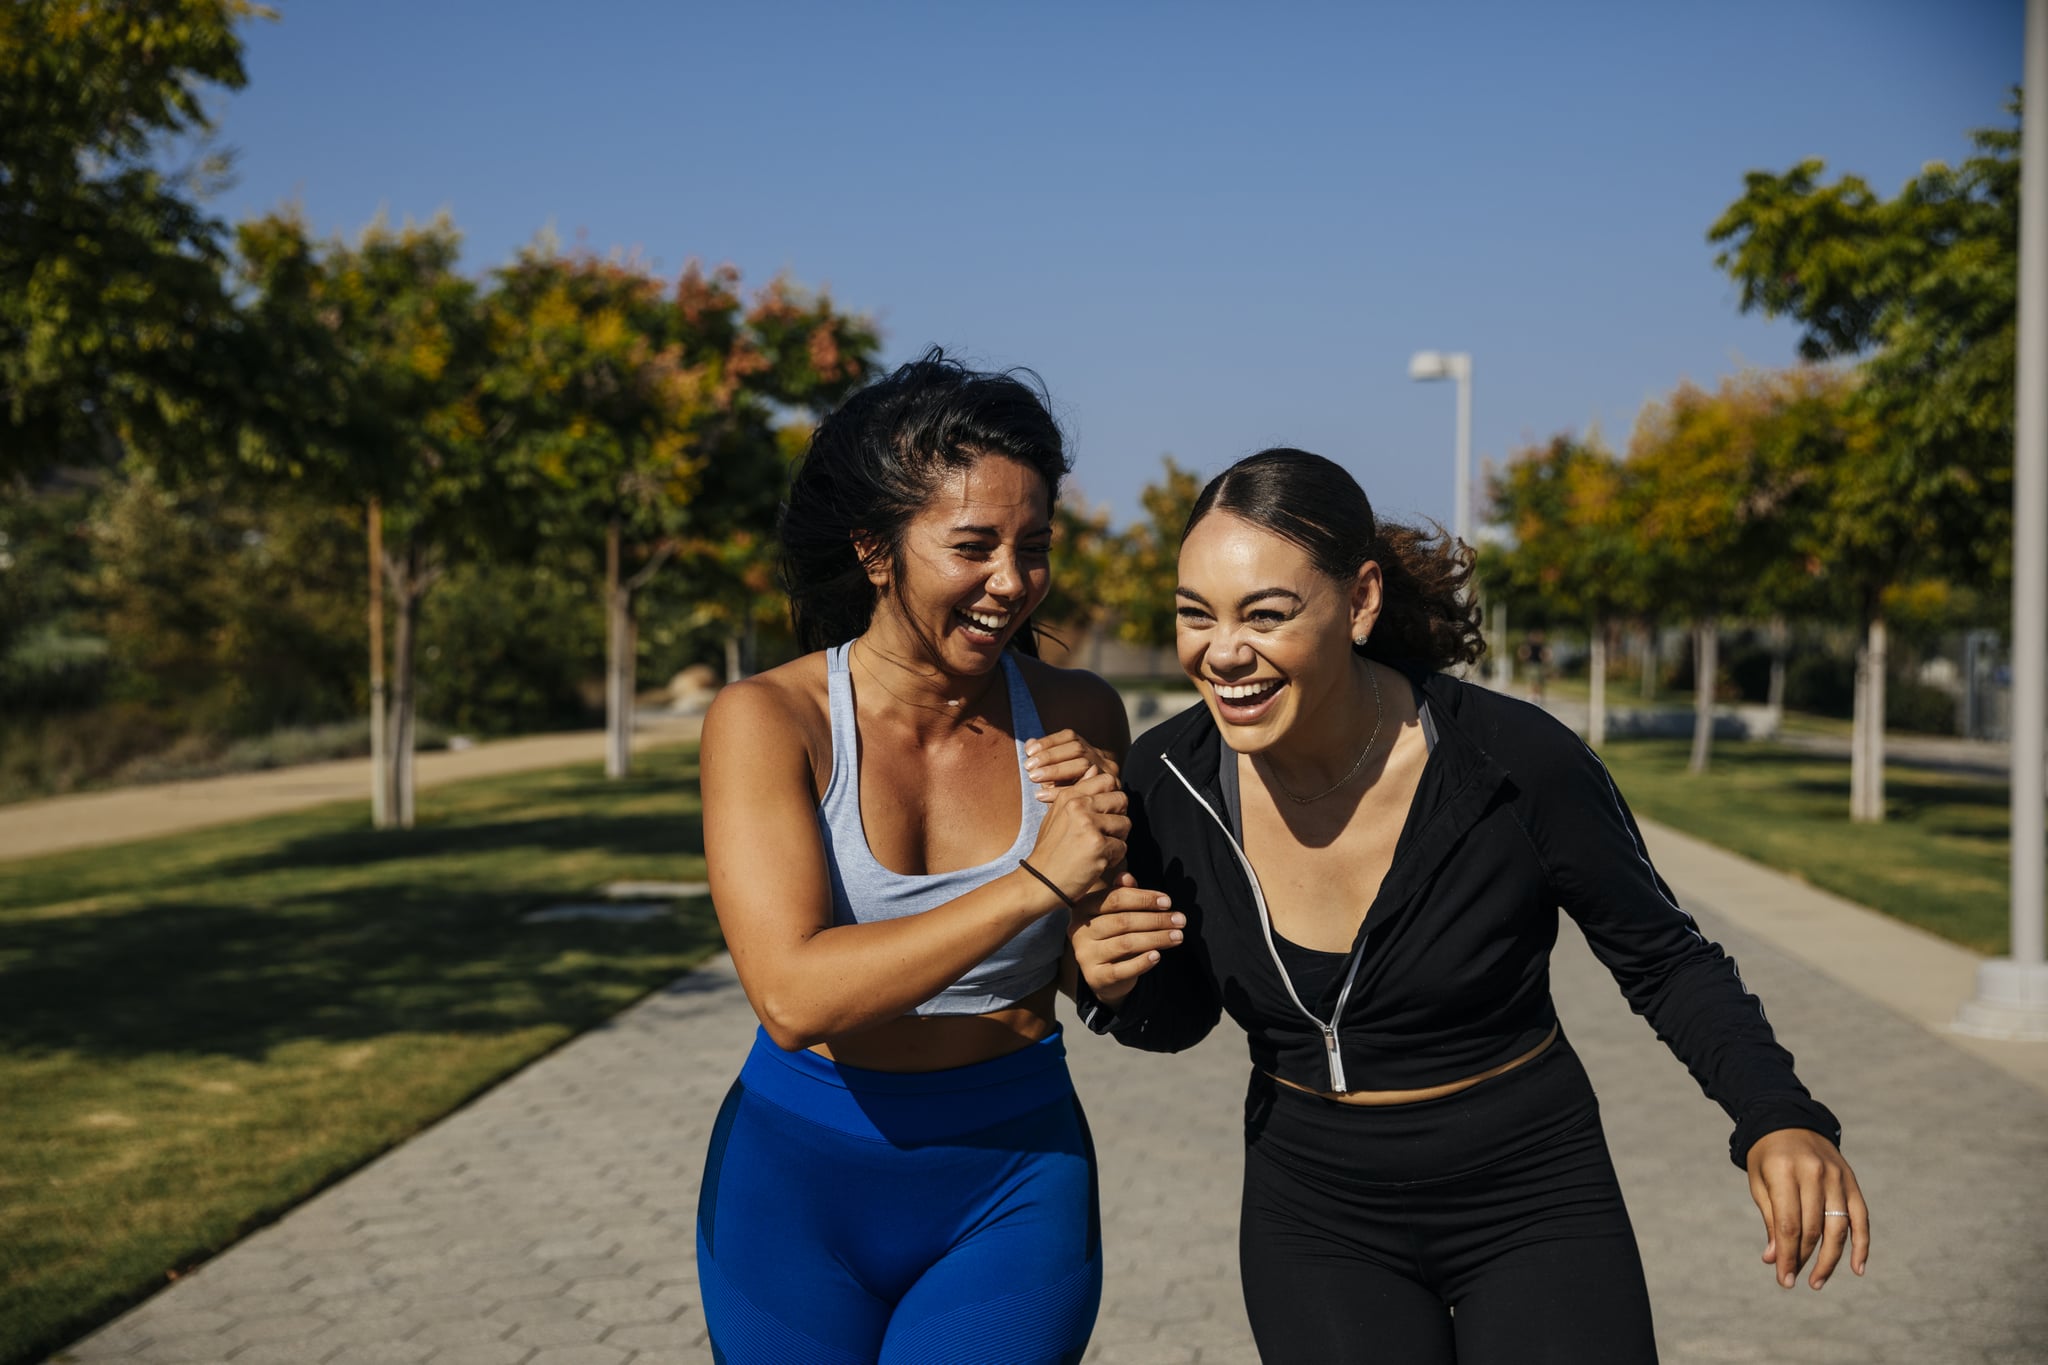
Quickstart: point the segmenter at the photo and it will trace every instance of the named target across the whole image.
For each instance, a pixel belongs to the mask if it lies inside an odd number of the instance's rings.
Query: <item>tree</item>
[[[867,376],[874,339],[869,325],[778,279],[743,310],[735,270],[687,267],[672,291],[634,260],[560,254],[542,241],[498,273],[490,304],[494,358],[487,386],[493,426],[511,431],[513,452],[534,493],[543,539],[576,538],[600,527],[605,547],[607,776],[628,772],[637,657],[636,595],[685,547],[723,590],[754,590],[784,468],[773,426],[774,405],[827,406]]]
[[[1986,585],[2008,572],[2017,282],[2018,136],[2017,127],[1973,133],[1976,153],[1957,168],[1934,162],[1887,201],[1853,174],[1823,185],[1824,163],[1807,159],[1784,173],[1750,172],[1742,195],[1709,230],[1709,241],[1727,244],[1715,260],[1741,287],[1741,308],[1791,317],[1802,326],[1801,351],[1810,358],[1864,357],[1856,400],[1869,425],[1866,441],[1830,494],[1829,530],[1818,539],[1828,572],[1851,584],[1864,642],[1858,658],[1856,739],[1852,747],[1852,819],[1883,819],[1883,701],[1886,651],[1885,592],[1919,573],[1944,574],[1968,586]]]
[[[1812,366],[1781,372],[1754,372],[1726,380],[1715,393],[1684,384],[1666,401],[1646,407],[1632,439],[1629,524],[1636,530],[1634,552],[1641,557],[1651,597],[1681,609],[1693,623],[1695,643],[1695,726],[1690,771],[1705,772],[1710,760],[1720,622],[1729,615],[1770,615],[1796,556],[1794,547],[1836,454],[1842,434],[1835,421],[1843,378]]]
[[[1597,748],[1605,743],[1605,687],[1608,636],[1613,620],[1643,610],[1647,600],[1625,488],[1627,467],[1593,437],[1581,440],[1560,434],[1545,445],[1516,452],[1491,484],[1492,519],[1507,524],[1514,546],[1498,556],[1485,555],[1490,593],[1504,590],[1510,602],[1539,602],[1550,614],[1580,620],[1588,633],[1590,661],[1589,744]]]
[[[237,90],[246,82],[237,25],[270,12],[242,0],[12,0],[0,8],[0,477],[27,478],[64,464],[113,465],[127,445],[219,439],[245,355],[224,281],[223,229],[196,202],[226,173],[226,157],[204,151],[206,86]],[[174,171],[161,165],[172,139],[192,137],[201,149],[190,166]]]
[[[521,481],[502,457],[503,433],[486,428],[481,393],[486,334],[475,285],[456,271],[460,236],[446,218],[396,229],[376,222],[354,242],[313,243],[294,214],[280,213],[243,224],[238,235],[240,267],[254,294],[247,308],[248,326],[271,358],[250,395],[240,466],[245,474],[315,499],[366,508],[371,546],[371,630],[373,746],[379,753],[377,823],[413,824],[416,631],[421,603],[446,571],[451,556],[506,543],[522,524]],[[394,609],[391,633],[392,677],[388,726],[379,722],[383,633],[380,588],[388,588]]]
[[[1108,508],[1091,507],[1077,491],[1072,491],[1054,507],[1050,570],[1051,586],[1033,619],[1057,637],[1091,638],[1108,609],[1106,596],[1118,550],[1118,538],[1112,527]]]
[[[1146,516],[1125,531],[1103,582],[1102,597],[1119,617],[1118,635],[1129,644],[1168,648],[1174,644],[1176,620],[1177,561],[1186,524],[1204,482],[1196,472],[1182,467],[1170,455],[1162,457],[1164,471],[1160,481],[1145,486],[1139,497]]]

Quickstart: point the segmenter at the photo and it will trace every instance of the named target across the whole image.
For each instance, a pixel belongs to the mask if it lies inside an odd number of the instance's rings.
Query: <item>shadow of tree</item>
[[[547,1023],[589,1025],[720,944],[709,900],[695,897],[665,919],[632,924],[585,921],[525,925],[518,917],[534,903],[530,889],[482,886],[457,893],[379,887],[255,905],[177,897],[126,910],[10,924],[4,937],[14,963],[6,973],[7,1009],[0,1013],[0,1046],[18,1055],[65,1050],[111,1056],[177,1053],[259,1059],[276,1047],[299,1040],[357,1041],[397,1032],[502,1033]]]

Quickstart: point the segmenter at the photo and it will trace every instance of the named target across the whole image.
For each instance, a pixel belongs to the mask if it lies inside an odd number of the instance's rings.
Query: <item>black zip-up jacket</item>
[[[1081,1016],[1088,1027],[1143,1049],[1172,1053],[1202,1040],[1226,1010],[1246,1030],[1253,1064],[1281,1079],[1322,1091],[1423,1088],[1473,1075],[1535,1048],[1557,1022],[1547,972],[1560,907],[1572,916],[1629,1001],[1736,1123],[1729,1150],[1739,1168],[1756,1138],[1780,1128],[1808,1128],[1840,1142],[1836,1117],[1810,1096],[1728,955],[1703,936],[1650,864],[1637,827],[1601,761],[1568,729],[1540,709],[1440,674],[1410,677],[1426,700],[1437,737],[1386,876],[1346,963],[1319,998],[1299,1000],[1280,967],[1256,876],[1231,831],[1218,773],[1226,751],[1207,706],[1196,706],[1141,736],[1123,773],[1134,823],[1128,866],[1143,888],[1165,892],[1188,918],[1187,933],[1112,1011],[1081,987]]]

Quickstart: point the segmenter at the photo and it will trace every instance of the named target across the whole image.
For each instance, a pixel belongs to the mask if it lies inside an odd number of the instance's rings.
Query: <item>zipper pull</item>
[[[1343,1093],[1346,1088],[1337,1032],[1334,1023],[1320,1025],[1324,1035],[1328,1071],[1332,1092]]]

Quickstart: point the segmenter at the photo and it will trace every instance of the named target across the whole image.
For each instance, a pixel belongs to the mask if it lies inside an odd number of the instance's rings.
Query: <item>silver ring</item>
[[[1824,1217],[1849,1217],[1850,1215],[1847,1211],[1823,1210]]]

